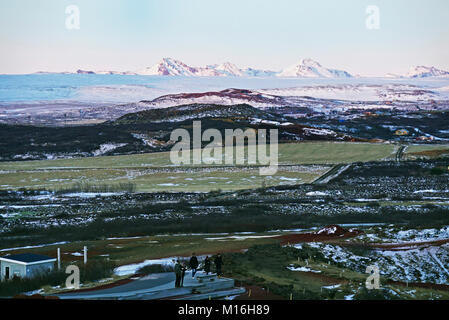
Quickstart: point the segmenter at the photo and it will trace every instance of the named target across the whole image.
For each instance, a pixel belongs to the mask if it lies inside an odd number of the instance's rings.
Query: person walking
[[[194,277],[197,271],[198,265],[198,260],[195,254],[196,253],[192,253],[192,257],[191,257],[189,262],[189,266],[192,271],[192,279],[194,279]]]
[[[210,271],[211,263],[211,262],[209,257],[207,255],[204,261],[204,270],[206,273],[207,276]]]
[[[181,286],[181,280],[182,272],[181,265],[179,260],[177,260],[175,265],[174,270],[176,278],[175,283],[175,288],[177,288]]]
[[[218,253],[215,258],[214,262],[215,262],[217,276],[220,277],[222,273],[222,263],[223,263],[221,254],[219,253]]]

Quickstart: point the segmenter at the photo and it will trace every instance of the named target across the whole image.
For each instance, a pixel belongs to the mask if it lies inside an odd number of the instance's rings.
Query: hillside
[[[52,127],[17,125],[0,125],[0,135],[5,138],[0,142],[0,161],[33,160],[96,156],[103,155],[117,155],[164,151],[169,151],[173,144],[170,140],[171,132],[178,128],[184,128],[191,132],[193,120],[201,120],[202,131],[211,128],[218,129],[224,135],[224,129],[243,129],[252,128],[256,130],[263,129],[278,129],[280,142],[316,140],[327,141],[356,141],[351,135],[342,134],[335,130],[323,129],[307,125],[301,125],[298,120],[255,108],[247,104],[231,105],[201,104],[191,104],[166,108],[154,109],[127,114],[114,121],[109,121],[101,124],[60,127]]]
[[[117,124],[143,123],[148,122],[159,122],[174,121],[176,122],[188,120],[208,118],[253,117],[263,118],[268,120],[276,120],[280,121],[285,120],[283,117],[269,113],[253,107],[247,104],[228,105],[206,104],[190,104],[186,105],[148,110],[127,114],[112,122],[112,123]]]

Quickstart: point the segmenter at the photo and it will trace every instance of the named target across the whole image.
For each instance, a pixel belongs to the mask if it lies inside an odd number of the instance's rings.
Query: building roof
[[[6,260],[15,261],[15,262],[28,264],[29,263],[35,263],[47,261],[55,261],[56,259],[44,255],[29,253],[25,253],[23,254],[8,255],[6,256],[0,257],[0,260],[4,259]]]

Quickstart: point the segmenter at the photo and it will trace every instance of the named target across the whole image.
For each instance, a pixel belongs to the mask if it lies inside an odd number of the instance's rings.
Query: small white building
[[[0,280],[2,281],[11,279],[15,277],[26,278],[30,278],[36,275],[49,272],[53,270],[56,259],[43,255],[36,254],[30,253],[26,253],[22,254],[10,255],[0,257]]]

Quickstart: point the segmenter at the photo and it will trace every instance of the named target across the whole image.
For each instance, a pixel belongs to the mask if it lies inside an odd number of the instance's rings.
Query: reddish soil
[[[429,150],[417,152],[415,152],[409,153],[412,155],[419,156],[438,157],[444,154],[448,154],[449,152],[449,150],[447,149],[438,149],[436,150]]]
[[[297,234],[291,234],[274,237],[276,239],[280,239],[281,244],[291,244],[305,242],[320,242],[331,241],[350,238],[358,235],[362,233],[362,231],[355,229],[351,229],[347,230],[337,225],[330,225],[316,232],[305,233]]]
[[[159,97],[150,102],[157,102],[162,100],[171,99],[188,99],[204,97],[213,96],[228,98],[233,98],[244,99],[250,101],[265,103],[269,102],[277,104],[281,104],[284,100],[280,97],[274,96],[267,98],[260,94],[256,92],[250,90],[240,89],[226,89],[221,91],[215,92],[189,93],[172,94]]]

